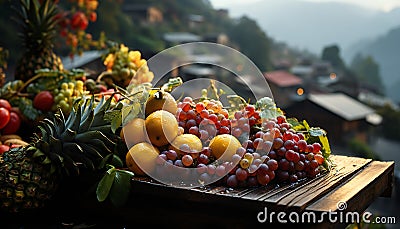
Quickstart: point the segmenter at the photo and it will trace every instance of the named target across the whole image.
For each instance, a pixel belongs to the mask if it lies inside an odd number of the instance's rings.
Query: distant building
[[[152,24],[159,23],[163,22],[163,13],[157,8],[151,5],[147,4],[143,4],[129,3],[127,2],[122,5],[122,8],[123,12],[130,16],[132,20],[134,23],[138,22],[141,24]]]
[[[264,73],[265,78],[269,84],[271,90],[275,101],[278,107],[285,108],[289,106],[293,103],[304,99],[305,93],[302,79],[286,71],[282,70],[273,71]]]
[[[375,113],[375,110],[367,106],[355,99],[342,93],[329,93],[325,94],[309,94],[305,100],[291,105],[284,110],[288,117],[295,117],[300,120],[305,120],[312,126],[317,126],[322,128],[327,131],[329,140],[336,144],[342,144],[351,139],[356,138],[361,141],[368,142],[368,133],[371,127],[379,125],[381,123],[382,117]]]
[[[75,54],[72,59],[69,56],[62,58],[62,62],[64,67],[64,69],[68,70],[75,69],[82,69],[86,71],[89,75],[92,78],[96,78],[99,74],[105,70],[105,67],[101,58],[104,53],[104,52],[96,50],[91,50],[93,51],[86,51],[81,54],[82,55]]]
[[[184,32],[168,32],[163,35],[163,40],[166,42],[167,46],[172,46],[185,43],[193,42],[197,42],[202,41],[203,38],[202,37],[192,33]]]
[[[188,17],[188,22],[189,28],[193,29],[200,25],[204,23],[205,20],[203,15],[191,14]]]

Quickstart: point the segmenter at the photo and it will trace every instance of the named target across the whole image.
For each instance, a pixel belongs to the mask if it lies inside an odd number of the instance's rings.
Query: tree
[[[321,59],[327,61],[329,61],[334,68],[339,71],[344,71],[346,68],[344,63],[341,57],[340,56],[340,48],[336,45],[332,45],[324,48],[323,50]]]
[[[266,71],[270,68],[271,64],[270,53],[270,41],[265,33],[259,26],[255,21],[245,16],[244,16],[239,19],[237,23],[232,26],[228,32],[230,39],[240,47],[241,52],[249,57],[261,71]]]
[[[356,73],[359,80],[368,84],[368,85],[372,85],[376,88],[377,88],[380,93],[384,93],[384,88],[381,77],[379,65],[376,62],[372,56],[364,56],[361,54],[357,54],[352,61],[350,68]]]

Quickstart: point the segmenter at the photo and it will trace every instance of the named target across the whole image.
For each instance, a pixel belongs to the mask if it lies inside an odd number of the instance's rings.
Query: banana
[[[10,134],[8,135],[1,135],[0,138],[0,142],[4,142],[9,139],[18,139],[22,140],[22,138],[18,135],[14,134]]]
[[[3,144],[8,145],[15,145],[26,146],[30,144],[20,139],[9,139],[3,142],[5,143]]]

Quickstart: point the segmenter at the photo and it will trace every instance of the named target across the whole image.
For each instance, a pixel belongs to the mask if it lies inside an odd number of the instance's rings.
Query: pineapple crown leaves
[[[67,175],[73,173],[78,175],[80,166],[92,170],[97,169],[105,156],[113,152],[116,144],[113,139],[109,137],[111,132],[111,126],[109,122],[104,119],[104,114],[110,107],[111,98],[105,100],[104,97],[97,103],[97,105],[93,95],[89,98],[81,98],[76,100],[73,106],[73,109],[66,120],[61,110],[50,118],[43,119],[38,127],[40,132],[35,135],[35,139],[33,146],[39,150],[54,164],[59,168],[64,168]]]
[[[53,1],[49,0],[45,0],[41,3],[37,0],[19,0],[20,7],[18,8],[14,6],[12,7],[16,13],[17,17],[13,17],[13,20],[21,27],[21,31],[18,36],[23,40],[23,44],[29,51],[33,51],[47,49],[51,49],[53,45],[53,39],[55,38],[58,21],[57,17],[58,9]]]

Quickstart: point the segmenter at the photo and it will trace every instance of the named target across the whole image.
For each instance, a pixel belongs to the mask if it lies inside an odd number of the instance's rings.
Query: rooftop
[[[267,72],[263,74],[266,77],[267,81],[276,84],[277,86],[284,87],[288,87],[302,84],[302,79],[286,71],[282,70],[278,70],[278,71]]]
[[[330,93],[326,94],[309,94],[308,99],[312,102],[339,116],[348,121],[358,120],[361,119],[365,119],[372,124],[378,124],[381,122],[381,118],[377,115],[373,109],[367,106],[353,98],[342,93]]]
[[[200,41],[203,39],[199,36],[191,33],[183,32],[168,32],[170,33],[165,33],[163,36],[164,40],[169,42],[176,43],[195,42]]]
[[[78,68],[96,59],[102,57],[100,56],[104,54],[104,52],[96,50],[92,50],[90,51],[86,51],[82,53],[82,55],[75,54],[72,60],[69,56],[65,57],[62,58],[62,62],[65,69],[70,70],[76,68]]]

